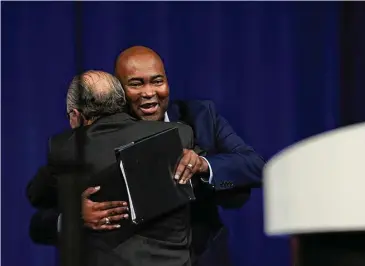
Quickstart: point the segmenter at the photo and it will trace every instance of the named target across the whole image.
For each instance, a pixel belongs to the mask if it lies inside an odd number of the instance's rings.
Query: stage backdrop
[[[56,252],[53,248],[38,246],[31,243],[28,234],[29,219],[34,211],[29,205],[25,197],[25,186],[40,165],[44,164],[47,139],[50,135],[68,127],[65,108],[65,96],[68,84],[77,71],[95,69],[113,72],[113,60],[121,50],[133,45],[146,45],[157,51],[164,58],[173,99],[210,99],[215,102],[220,113],[227,118],[239,135],[266,158],[298,140],[336,127],[341,124],[341,108],[347,107],[347,115],[354,116],[362,102],[357,101],[353,104],[354,95],[359,95],[360,83],[348,83],[353,72],[360,78],[365,74],[347,69],[345,78],[341,79],[341,60],[359,67],[365,62],[342,57],[345,47],[349,57],[357,55],[355,49],[363,49],[360,60],[364,58],[364,48],[349,40],[340,43],[341,32],[347,27],[347,36],[363,44],[364,38],[360,39],[359,34],[363,34],[364,19],[361,12],[357,12],[357,19],[343,17],[343,3],[287,2],[267,3],[259,2],[153,2],[149,3],[135,2],[2,2],[2,74],[2,248],[1,252],[3,265],[56,266]],[[249,203],[239,210],[222,212],[222,217],[230,231],[231,256],[236,266],[286,266],[290,264],[289,243],[287,239],[269,239],[263,234],[262,190],[255,190]],[[340,104],[341,84],[353,89],[344,103]],[[344,28],[344,19],[349,23]],[[347,117],[348,122],[355,120]]]

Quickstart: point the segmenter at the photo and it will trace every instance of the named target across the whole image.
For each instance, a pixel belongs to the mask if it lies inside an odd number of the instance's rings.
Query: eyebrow
[[[150,78],[152,80],[159,78],[164,78],[164,75],[158,74],[159,75],[155,75]]]
[[[145,80],[141,77],[133,77],[129,79],[128,78],[128,82],[136,81],[140,81],[142,82]],[[150,80],[153,80],[159,78],[164,78],[164,75],[160,74],[156,74],[158,75],[152,75],[154,76],[150,77]]]
[[[135,77],[128,79],[128,82],[135,81],[139,81],[143,82],[144,79],[142,78]]]

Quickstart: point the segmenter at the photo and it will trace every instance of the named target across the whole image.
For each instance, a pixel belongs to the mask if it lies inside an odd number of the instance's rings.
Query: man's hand
[[[180,184],[186,184],[195,173],[206,173],[209,171],[209,167],[207,162],[201,157],[196,154],[193,150],[189,150],[185,149],[183,151],[183,156],[181,159],[176,171],[175,175],[175,179],[178,180]]]
[[[119,228],[121,226],[117,223],[122,219],[127,219],[128,217],[127,210],[128,212],[127,202],[120,201],[100,202],[94,202],[89,199],[89,196],[99,191],[101,187],[90,187],[83,192],[82,197],[82,214],[85,226],[95,230],[110,230]]]

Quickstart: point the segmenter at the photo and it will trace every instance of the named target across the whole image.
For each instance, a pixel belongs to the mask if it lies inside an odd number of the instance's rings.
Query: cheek
[[[160,87],[156,92],[159,98],[163,99],[169,97],[169,90],[168,86],[164,86],[166,87]]]
[[[137,112],[138,109],[139,95],[135,92],[129,90],[125,90],[127,102],[127,104],[129,107],[130,111],[135,112]]]
[[[135,102],[139,100],[139,96],[138,92],[130,90],[125,90],[127,100],[130,102]]]

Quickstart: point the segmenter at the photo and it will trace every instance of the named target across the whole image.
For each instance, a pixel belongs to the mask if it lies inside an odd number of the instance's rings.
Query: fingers
[[[93,223],[100,226],[106,224],[104,225],[109,225],[114,224],[112,225],[119,223],[122,219],[126,219],[128,218],[128,214],[123,214],[121,215],[117,215],[113,216],[105,217],[99,220],[95,223]]]
[[[104,210],[116,208],[121,207],[126,207],[128,206],[127,202],[123,201],[110,201],[108,202],[104,202],[96,203],[93,205],[93,209],[96,210]]]
[[[197,155],[196,160],[196,162],[192,170],[191,169],[191,174],[189,179],[190,179],[192,175],[198,172],[200,172],[202,166],[203,160],[202,158]]]
[[[126,207],[118,207],[120,208],[116,208],[100,211],[98,210],[94,211],[92,218],[87,221],[88,222],[94,223],[98,223],[103,219],[106,217],[110,218],[116,216],[121,216],[119,220],[123,218],[128,218],[128,208]],[[114,218],[117,219],[119,218]]]
[[[104,224],[100,226],[99,227],[97,230],[111,230],[120,228],[120,225],[119,224],[113,225],[108,225]]]
[[[100,190],[100,186],[96,186],[98,187],[90,187],[85,190],[82,194],[83,199],[84,198],[87,198],[91,195],[99,191]]]
[[[122,220],[123,219],[128,219],[129,217],[129,215],[127,214],[122,214],[118,215],[110,216],[108,217],[110,221],[116,223],[114,222],[118,222]]]
[[[114,230],[120,228],[120,225],[118,224],[111,224],[109,225],[105,224],[97,225],[89,223],[85,223],[85,226],[91,229],[96,230]]]
[[[128,218],[128,213],[127,215],[128,209],[127,207],[120,207],[118,208],[110,209],[102,211],[98,214],[98,216],[100,219],[105,217],[109,217],[110,218],[117,215],[121,215],[121,213],[123,217],[121,218]]]
[[[193,169],[194,169],[196,164],[198,160],[197,161],[197,156],[192,156],[191,155],[190,160],[186,165],[185,169],[180,178],[179,183],[181,184],[185,184],[191,177],[194,174]]]
[[[119,222],[123,219],[128,219],[129,215],[127,214],[119,214],[117,215],[113,214],[113,216],[108,216],[108,215],[101,218],[94,223],[88,223],[92,225],[93,225],[93,229],[98,230],[108,230],[118,228],[121,226],[117,223]],[[125,211],[126,208],[125,207],[123,211]]]
[[[200,157],[196,156],[195,159],[196,157],[195,161],[191,160],[189,168],[189,163],[187,166],[179,183],[182,184],[186,184],[192,177],[195,173],[199,172],[200,167],[201,169],[202,162]],[[192,165],[194,166],[191,166]]]
[[[184,154],[178,165],[174,178],[178,180],[180,184],[186,184],[186,183],[192,176],[194,174],[199,171],[202,165],[201,159],[194,151],[190,150],[184,150]]]
[[[87,220],[85,220],[85,225],[92,229],[99,230],[101,226],[106,225],[110,226],[111,225],[116,225],[112,223],[117,223],[119,222],[123,219],[128,219],[129,217],[128,212],[127,214],[128,208],[124,207],[120,207],[122,208],[118,208],[102,211],[98,211],[94,213],[92,218]]]
[[[182,157],[176,170],[174,178],[177,180],[179,180],[184,172],[185,169],[188,164],[189,164],[191,156],[191,153],[184,150],[184,152],[183,157]]]

